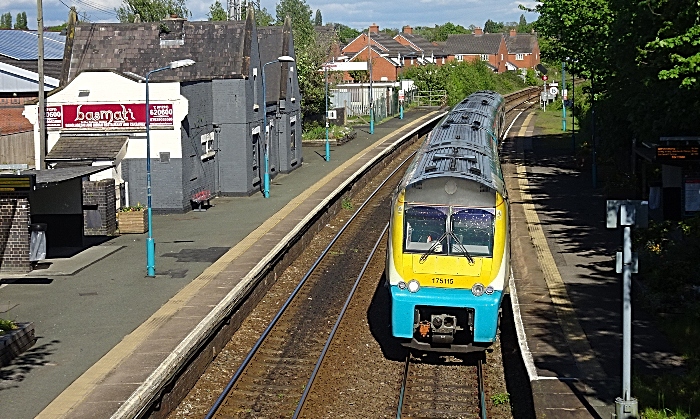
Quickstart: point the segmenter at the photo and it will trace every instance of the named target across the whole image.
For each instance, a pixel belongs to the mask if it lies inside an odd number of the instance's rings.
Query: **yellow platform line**
[[[43,410],[36,418],[40,419],[61,418],[66,417],[74,407],[84,400],[87,396],[117,365],[134,352],[137,347],[147,340],[149,336],[190,301],[199,291],[220,273],[233,261],[244,253],[310,196],[368,153],[386,142],[386,137],[380,139],[343,163],[331,172],[291,201],[228,251],[193,280],[167,302],[148,319],[131,333],[126,336],[111,350],[79,377]],[[434,112],[425,115],[404,126],[400,132],[407,132],[435,114]]]
[[[606,376],[591,347],[586,335],[579,322],[565,285],[546,240],[544,232],[531,195],[529,191],[530,187],[528,182],[526,167],[521,164],[516,164],[518,183],[530,237],[535,248],[540,266],[543,272],[550,296],[556,310],[559,322],[569,347],[580,371],[587,379],[604,379]],[[525,136],[532,114],[529,114],[518,132],[518,136]]]

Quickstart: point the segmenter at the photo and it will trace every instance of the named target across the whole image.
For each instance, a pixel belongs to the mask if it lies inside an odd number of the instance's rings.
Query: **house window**
[[[501,54],[501,62],[503,59],[503,54]]]
[[[445,59],[443,56],[442,60],[442,64],[445,64]]]
[[[462,62],[463,60],[463,56],[461,55],[456,55],[456,59],[458,62]]]
[[[489,58],[488,54],[481,54],[480,56],[482,61],[488,61],[489,59]]]
[[[521,53],[517,53],[515,59],[518,60],[524,60],[524,55],[526,54]]]

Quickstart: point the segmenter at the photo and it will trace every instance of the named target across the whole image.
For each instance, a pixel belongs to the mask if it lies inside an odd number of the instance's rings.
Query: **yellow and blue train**
[[[429,134],[420,148],[393,196],[386,264],[386,277],[391,294],[391,316],[392,334],[405,346],[421,350],[441,352],[466,352],[483,350],[495,341],[500,317],[500,308],[510,271],[509,205],[499,159],[499,139],[505,128],[505,100],[500,94],[490,91],[479,91],[469,96],[453,108]]]

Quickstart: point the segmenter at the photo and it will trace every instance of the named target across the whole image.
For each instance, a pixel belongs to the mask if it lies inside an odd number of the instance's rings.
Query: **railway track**
[[[376,326],[376,319],[388,319],[388,298],[384,299],[380,279],[383,273],[385,240],[380,239],[389,216],[389,193],[403,175],[400,169],[367,200],[308,271],[277,315],[269,314],[273,324],[255,326],[263,335],[253,346],[254,337],[245,335],[242,340],[253,339],[249,345],[241,341],[243,347],[254,348],[246,357],[244,351],[232,367],[240,366],[208,414],[207,418],[234,417],[390,417],[396,415],[406,352],[391,339],[388,325]],[[460,402],[466,417],[477,417],[486,411],[485,400],[478,401],[477,359],[471,358],[440,360],[413,358],[407,383],[416,383],[425,374],[428,383],[434,383],[434,396],[439,397],[441,391],[471,395]],[[507,97],[507,125],[520,112],[536,102],[539,89],[534,88]],[[416,385],[409,385],[403,405],[403,417],[417,417],[414,402],[430,393],[417,394]],[[459,370],[461,375],[469,375],[462,388],[452,388],[448,376]],[[411,158],[405,153],[400,157],[393,157],[392,166]],[[340,320],[345,309],[354,313],[351,320]],[[283,301],[288,295],[271,293],[271,297]],[[461,417],[458,415],[438,416],[421,413],[420,417]],[[373,374],[368,374],[366,365],[377,365]],[[437,397],[433,404],[433,413],[440,411]],[[250,322],[268,321],[252,315]],[[367,396],[368,390],[377,393],[375,397]],[[356,288],[358,293],[354,298],[350,295]],[[370,184],[375,185],[380,181],[375,178]],[[381,256],[372,258],[372,252],[376,252]],[[209,409],[211,400],[204,409]]]
[[[387,225],[390,207],[389,202],[391,191],[402,175],[402,170],[396,169],[362,205],[336,236],[300,282],[260,338],[234,375],[206,418],[255,417],[289,417],[294,415],[309,393],[310,383],[319,367],[330,341],[355,290],[366,269],[368,262],[376,252]],[[366,280],[377,283],[379,278],[375,276]]]
[[[449,357],[429,355],[418,357],[408,354],[405,361],[403,379],[400,391],[396,418],[480,418],[485,419],[487,415],[482,370],[482,360],[483,354],[474,354],[468,357]]]

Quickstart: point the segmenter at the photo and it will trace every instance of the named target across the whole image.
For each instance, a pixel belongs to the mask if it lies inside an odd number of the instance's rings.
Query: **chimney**
[[[473,31],[473,34],[476,35],[483,35],[483,31],[481,27],[475,27]]]
[[[412,28],[409,26],[407,25],[402,28],[402,32],[406,34],[412,34]]]
[[[379,26],[375,23],[373,23],[373,24],[369,26],[369,32],[376,33],[380,32],[379,31]]]
[[[510,37],[516,37],[517,35],[517,31],[515,29],[511,29],[510,32]]]

